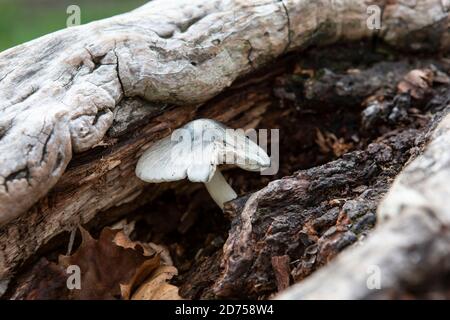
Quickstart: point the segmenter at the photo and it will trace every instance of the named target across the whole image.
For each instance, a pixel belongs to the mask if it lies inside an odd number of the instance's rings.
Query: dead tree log
[[[268,186],[248,197],[241,198],[232,202],[225,212],[232,220],[227,241],[220,253],[204,259],[190,271],[181,287],[182,295],[189,298],[211,298],[219,296],[226,298],[264,298],[289,284],[301,281],[331,261],[350,245],[362,244],[377,220],[376,210],[381,199],[387,192],[393,180],[407,162],[418,155],[429,139],[429,133],[440,121],[449,108],[450,94],[448,73],[450,69],[448,63],[443,63],[441,72],[435,69],[436,75],[433,87],[420,99],[413,98],[408,94],[401,93],[393,94],[404,87],[403,77],[409,79],[412,74],[420,74],[419,69],[440,65],[438,60],[420,59],[402,60],[388,63],[381,58],[382,62],[371,64],[367,69],[360,65],[359,69],[349,74],[346,69],[341,70],[343,61],[339,60],[340,64],[334,64],[324,59],[328,70],[323,76],[315,77],[304,82],[295,75],[283,75],[280,87],[274,87],[285,107],[299,104],[304,112],[310,105],[316,116],[293,116],[296,127],[309,132],[332,130],[342,139],[325,142],[317,141],[323,152],[345,153],[340,159],[333,161],[291,174],[294,170],[288,171],[289,176],[270,182]],[[286,146],[291,144],[308,148],[308,139],[289,136],[280,151],[284,158],[289,158],[293,155]],[[301,61],[323,55],[318,49],[303,53]],[[289,128],[285,125],[280,131],[288,135]],[[304,156],[295,157],[295,163],[304,161]],[[329,56],[336,56],[333,50],[327,49]],[[328,112],[335,121],[328,122],[327,117]],[[314,123],[314,117],[320,119],[321,125]],[[371,61],[370,54],[365,54],[366,60]],[[419,96],[419,91],[411,93]],[[348,51],[358,51],[354,48]]]
[[[440,0],[410,2],[396,1],[262,1],[250,4],[245,1],[180,1],[153,1],[141,8],[124,15],[55,33],[0,53],[0,224],[0,279],[8,278],[14,269],[57,234],[92,220],[99,212],[128,211],[145,187],[132,174],[136,157],[152,142],[194,117],[205,116],[244,126],[254,126],[260,113],[265,110],[264,96],[253,99],[260,91],[244,91],[239,106],[230,109],[226,98],[198,107],[225,89],[235,81],[287,52],[317,45],[376,36],[394,46],[402,48],[440,50],[448,48],[448,5]],[[379,5],[383,13],[382,30],[367,29],[367,7],[372,4]]]
[[[448,184],[450,156],[449,148],[450,138],[450,116],[447,114],[432,133],[431,140],[423,154],[407,166],[397,178],[386,197],[382,202],[378,211],[382,223],[376,228],[363,245],[355,247],[339,256],[336,261],[277,297],[281,299],[365,299],[369,298],[394,299],[414,297],[423,298],[448,299],[448,276],[450,272],[450,254],[449,211],[447,202],[450,195],[450,189]],[[377,286],[371,285],[370,281],[375,275],[379,278]]]

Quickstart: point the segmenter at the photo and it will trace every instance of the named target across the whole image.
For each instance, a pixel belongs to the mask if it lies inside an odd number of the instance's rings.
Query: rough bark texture
[[[56,235],[77,225],[89,222],[100,212],[130,211],[145,186],[133,175],[136,159],[148,145],[194,117],[203,116],[217,119],[238,126],[255,126],[261,113],[266,107],[263,88],[255,84],[251,91],[241,91],[239,108],[228,108],[230,100],[224,99],[199,107],[203,103],[222,91],[236,80],[289,51],[338,41],[376,36],[396,47],[427,50],[440,50],[448,48],[448,4],[439,0],[405,1],[256,1],[249,4],[245,1],[156,1],[127,14],[55,33],[0,53],[0,224],[0,279],[8,278],[15,268]],[[382,30],[374,32],[366,27],[367,7],[371,4],[379,4],[383,10]]]
[[[355,247],[339,256],[336,261],[278,297],[282,299],[326,299],[405,298],[413,297],[442,299],[449,298],[450,253],[448,245],[450,238],[448,229],[449,213],[447,201],[449,194],[448,180],[449,176],[449,167],[450,117],[447,115],[434,131],[431,141],[423,155],[411,162],[399,176],[378,209],[383,222],[373,232],[365,242],[363,246]],[[378,272],[381,281],[378,289],[368,285],[369,276],[374,276],[374,269]]]

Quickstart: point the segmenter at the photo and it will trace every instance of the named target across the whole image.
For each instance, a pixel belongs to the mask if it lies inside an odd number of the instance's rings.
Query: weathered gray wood
[[[205,102],[222,91],[237,79],[289,51],[301,49],[311,44],[327,44],[341,40],[359,39],[377,34],[381,39],[396,46],[438,50],[448,48],[450,42],[447,34],[448,6],[440,0],[396,1],[305,0],[273,1],[178,0],[174,1],[156,0],[130,13],[54,33],[6,51],[0,54],[0,224],[5,224],[15,218],[21,217],[0,229],[0,279],[9,276],[15,267],[58,233],[91,220],[98,212],[133,201],[143,189],[143,184],[133,178],[134,159],[149,144],[195,116],[195,105]],[[89,156],[72,164],[64,180],[78,179],[78,189],[60,179],[73,155],[100,145],[106,146],[105,156],[95,163],[89,162]],[[126,104],[124,98],[142,100],[137,108],[153,120],[142,130],[137,131],[122,129],[142,115],[129,105],[129,117],[119,109]],[[376,3],[383,8],[382,31],[371,30],[366,26],[367,6]],[[228,106],[222,105],[223,110],[214,111],[217,118],[231,119]],[[120,138],[129,134],[133,131],[132,147],[120,144]],[[118,138],[104,135],[115,124],[120,125]],[[168,104],[182,106],[155,118]],[[36,204],[59,181],[55,193]],[[113,182],[116,178],[125,183],[119,188]],[[242,124],[251,125],[251,116]],[[154,104],[141,107],[150,101]],[[247,104],[243,109],[252,110]],[[114,153],[109,147],[115,145]]]
[[[207,100],[228,86],[238,77],[286,52],[313,42],[318,43],[331,42],[343,38],[355,39],[369,36],[373,33],[365,24],[368,4],[364,1],[257,1],[250,5],[243,1],[217,1],[153,1],[143,7],[128,14],[55,33],[6,51],[0,55],[0,101],[2,138],[0,143],[1,165],[0,221],[4,223],[22,213],[47,192],[63,173],[72,153],[87,150],[101,141],[114,119],[114,110],[124,96],[141,97],[150,101],[160,101],[178,104],[198,103]],[[439,1],[418,1],[416,7],[410,8],[400,2],[385,8],[382,37],[395,44],[399,38],[410,37],[410,32],[447,20],[447,14]]]

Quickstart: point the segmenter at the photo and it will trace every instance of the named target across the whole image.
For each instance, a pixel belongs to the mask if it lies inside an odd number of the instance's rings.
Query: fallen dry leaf
[[[80,228],[82,239],[81,244],[75,253],[69,256],[60,255],[58,264],[42,259],[28,272],[22,276],[21,285],[15,289],[13,299],[29,299],[33,300],[46,299],[129,299],[138,286],[140,291],[136,295],[146,299],[181,299],[178,295],[178,288],[166,282],[178,273],[176,268],[167,264],[173,264],[167,248],[151,243],[132,242],[122,230],[103,229],[98,240],[93,239],[87,231]],[[79,267],[81,271],[80,277],[81,289],[68,290],[67,281],[70,275],[66,271],[71,264]]]
[[[128,221],[126,218],[123,219],[117,222],[110,226],[111,229],[115,230],[119,230],[124,233],[128,238],[135,229],[135,226],[136,222],[137,221],[133,220],[129,222]]]
[[[143,285],[147,288],[142,290],[142,294],[149,297],[146,299],[138,299],[141,300],[162,300],[160,299],[166,300],[181,299],[178,295],[178,288],[165,282],[177,274],[177,269],[172,266],[172,261],[168,249],[162,246],[151,243],[142,243],[138,241],[132,241],[124,232],[120,231],[116,233],[113,241],[118,245],[127,248],[135,249],[138,245],[143,248],[145,256],[150,256],[157,255],[161,257],[164,264],[160,266],[149,276],[148,271],[153,269],[144,263],[140,269],[136,273],[129,283],[120,285],[122,297],[128,300],[137,284],[141,283],[147,278],[148,278]],[[150,290],[152,296],[150,298]]]
[[[124,283],[120,283],[120,289],[122,298],[129,301],[132,291],[140,284],[158,267],[160,263],[159,256],[154,256],[158,259],[152,259],[145,261],[142,265],[138,267],[133,277]]]
[[[337,157],[339,157],[346,153],[353,148],[353,143],[346,143],[343,138],[337,138],[335,134],[328,132],[323,133],[316,127],[316,141],[322,153],[327,153],[332,152]]]
[[[294,69],[293,74],[298,75],[305,75],[309,77],[309,78],[313,78],[315,75],[315,70],[313,69],[305,69],[299,65],[297,64]]]
[[[143,243],[139,241],[134,241],[130,240],[126,234],[120,230],[117,233],[113,240],[116,244],[125,248],[129,248],[134,249],[138,246],[142,247],[145,256],[152,256],[158,253],[164,265],[173,265],[169,250],[168,248],[162,245],[158,245],[153,243]]]
[[[178,273],[176,268],[172,266],[160,266],[136,291],[132,296],[132,300],[179,300],[183,299],[179,296],[177,287],[166,282],[173,278]]]
[[[119,231],[107,228],[103,229],[98,240],[93,239],[86,230],[80,228],[82,236],[82,243],[76,252],[70,256],[59,256],[59,264],[66,268],[71,265],[77,265],[81,270],[81,290],[71,290],[70,295],[70,299],[116,299],[123,297],[123,293],[129,296],[129,292],[156,269],[158,268],[160,261],[158,254],[150,257],[144,255],[144,250],[141,246],[137,245],[135,249],[122,247],[113,241]]]
[[[433,82],[433,72],[428,69],[421,70],[416,69],[409,72],[398,85],[397,88],[400,93],[410,93],[413,98],[418,99],[422,99],[425,95],[431,86]]]

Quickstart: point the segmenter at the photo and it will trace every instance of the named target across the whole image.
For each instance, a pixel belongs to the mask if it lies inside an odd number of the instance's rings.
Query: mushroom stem
[[[224,203],[232,200],[238,197],[237,195],[230,185],[228,183],[218,168],[217,168],[213,176],[209,182],[205,182],[205,186],[212,198],[217,204],[223,210]]]

